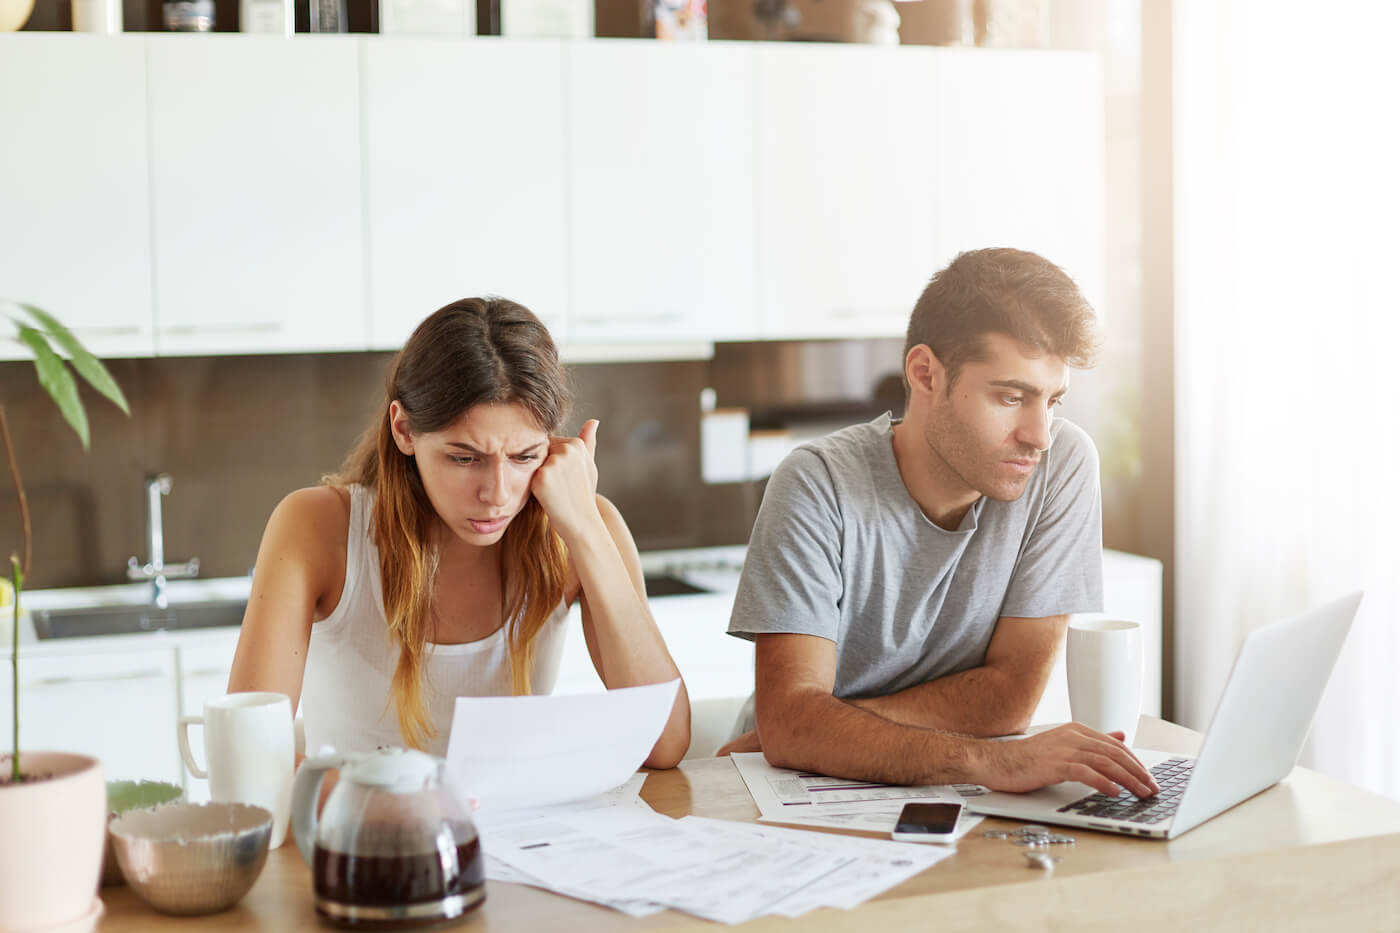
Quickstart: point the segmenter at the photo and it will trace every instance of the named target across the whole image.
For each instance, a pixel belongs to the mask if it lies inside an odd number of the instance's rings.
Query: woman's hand
[[[597,470],[594,457],[599,420],[589,419],[582,427],[577,437],[551,437],[548,456],[532,477],[531,491],[545,511],[556,531],[566,543],[590,531],[607,532],[597,506]]]

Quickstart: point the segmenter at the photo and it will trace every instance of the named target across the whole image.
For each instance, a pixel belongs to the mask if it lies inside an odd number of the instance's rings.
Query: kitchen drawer
[[[106,778],[178,781],[180,771],[175,735],[178,714],[174,651],[168,644],[152,649],[26,659],[21,653],[20,666],[21,749],[71,751],[99,757]],[[7,723],[11,715],[10,696],[6,691],[0,702],[0,715]]]

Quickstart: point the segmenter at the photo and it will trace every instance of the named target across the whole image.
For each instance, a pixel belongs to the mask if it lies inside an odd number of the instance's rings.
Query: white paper
[[[637,774],[598,795],[572,802],[509,809],[497,806],[476,813],[490,881],[521,883],[606,906],[633,916],[644,916],[670,908],[721,923],[740,923],[769,913],[794,918],[820,907],[849,909],[951,856],[955,848],[892,842],[696,817],[675,820],[652,811],[638,795],[648,775]],[[814,794],[841,794],[834,804],[769,805],[806,814],[810,823],[864,829],[899,812],[909,788],[840,786],[819,776],[808,776]],[[767,779],[788,780],[795,773],[770,768],[760,754],[739,770],[755,776],[771,770],[760,783],[775,802],[779,796]],[[921,788],[922,799],[943,799],[949,789]]]
[[[483,835],[510,824],[559,814],[618,807],[639,808],[647,812],[653,812],[648,804],[638,796],[649,774],[640,772],[634,774],[617,787],[596,796],[563,804],[557,804],[540,807],[528,807],[479,811],[474,814],[474,822]]]
[[[762,753],[732,753],[731,759],[736,766],[763,818],[772,820],[781,817],[814,817],[823,812],[887,811],[893,805],[897,811],[907,801],[923,801],[958,802],[962,799],[952,785],[899,786],[833,778],[802,771],[778,768],[768,764]]]
[[[806,828],[836,828],[889,834],[893,829],[904,804],[910,802],[959,802],[964,795],[956,785],[899,786],[832,778],[812,773],[772,767],[761,753],[734,753],[731,757],[760,811],[759,821],[766,823],[778,823]],[[954,842],[983,819],[965,808],[955,831]]]
[[[641,766],[659,738],[670,715],[680,680],[582,695],[457,698],[447,754],[447,774],[464,796],[476,800],[480,809],[538,807],[591,797],[622,785]]]
[[[482,837],[485,848],[516,871],[557,892],[634,912],[663,905],[719,922],[738,923],[757,916],[799,890],[849,866],[854,857],[835,850],[804,847],[778,840],[769,842],[742,834],[723,835],[699,830],[691,823],[633,809],[615,808],[607,810],[581,811],[509,826]]]
[[[749,840],[782,841],[795,845],[838,853],[848,860],[841,870],[821,879],[820,883],[801,888],[771,907],[767,912],[794,917],[820,907],[849,909],[927,869],[956,853],[952,846],[930,846],[808,832],[751,824],[733,823],[687,816],[680,822],[701,825],[708,831],[736,834]]]
[[[482,844],[488,855],[488,878],[533,885],[639,916],[670,908],[722,923],[739,923],[766,914],[797,916],[819,907],[850,908],[926,869],[954,853],[951,846],[923,846],[694,817],[673,820],[630,802],[627,792],[587,802],[533,810],[520,819],[490,818],[482,828]]]

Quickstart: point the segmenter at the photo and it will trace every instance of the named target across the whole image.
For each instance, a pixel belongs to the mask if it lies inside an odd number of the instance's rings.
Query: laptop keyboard
[[[1173,758],[1153,767],[1150,771],[1160,788],[1159,794],[1146,798],[1139,798],[1125,788],[1115,798],[1098,792],[1059,808],[1058,812],[1072,812],[1080,815],[1142,823],[1155,823],[1170,817],[1176,810],[1191,774],[1194,760]]]

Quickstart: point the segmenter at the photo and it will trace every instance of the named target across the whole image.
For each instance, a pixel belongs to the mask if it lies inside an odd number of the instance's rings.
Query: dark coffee
[[[365,928],[384,927],[384,919],[367,914],[364,919],[330,913],[321,908],[321,900],[352,908],[387,908],[429,905],[462,895],[468,896],[465,908],[459,901],[444,905],[443,913],[408,920],[404,917],[395,922],[395,928],[430,924],[454,917],[480,902],[484,893],[484,865],[478,840],[473,833],[467,841],[443,850],[402,855],[362,855],[331,850],[315,845],[312,870],[318,913],[342,925]]]

